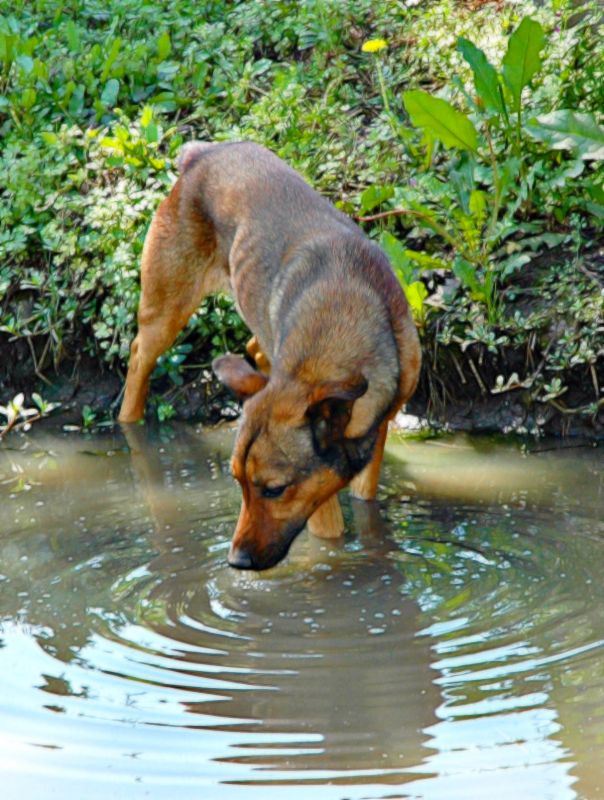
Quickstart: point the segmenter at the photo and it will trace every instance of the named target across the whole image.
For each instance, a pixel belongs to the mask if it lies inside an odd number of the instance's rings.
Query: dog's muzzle
[[[279,536],[278,540],[272,543],[259,552],[254,548],[253,543],[238,545],[231,544],[227,560],[229,565],[237,569],[262,571],[271,568],[280,562],[287,554],[293,541],[303,529],[306,523],[292,524]]]

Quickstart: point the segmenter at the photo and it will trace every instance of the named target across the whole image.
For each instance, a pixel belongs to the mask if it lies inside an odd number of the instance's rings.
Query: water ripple
[[[7,501],[1,508],[4,534],[0,540],[0,673],[3,683],[0,767],[7,776],[7,797],[31,795],[50,780],[68,797],[189,797],[192,791],[222,791],[221,797],[243,797],[247,786],[262,786],[263,796],[311,797],[320,784],[322,798],[409,797],[551,797],[557,800],[597,797],[598,775],[590,768],[604,732],[604,627],[599,569],[604,543],[597,524],[574,510],[566,492],[548,508],[524,493],[522,506],[427,496],[404,500],[396,491],[382,503],[381,517],[363,504],[346,503],[349,533],[345,542],[321,542],[303,534],[287,562],[265,574],[239,573],[226,566],[227,543],[236,518],[238,497],[228,477],[219,439],[203,447],[187,438],[184,456],[159,452],[156,478],[141,485],[136,468],[124,486],[124,461],[113,457],[88,474],[80,497],[37,470],[35,486],[24,496]],[[24,524],[29,504],[42,502],[48,525]]]

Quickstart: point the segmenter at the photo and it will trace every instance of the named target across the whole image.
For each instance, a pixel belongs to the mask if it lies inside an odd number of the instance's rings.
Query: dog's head
[[[229,553],[229,563],[237,568],[262,570],[277,564],[287,553],[292,542],[316,509],[344,486],[369,460],[375,439],[372,433],[358,439],[346,438],[344,434],[350,420],[354,402],[367,391],[367,382],[361,374],[343,381],[323,382],[313,386],[301,382],[272,379],[252,368],[241,357],[226,355],[216,360],[212,366],[220,380],[244,400],[243,412],[231,462],[233,475],[241,485],[243,496],[242,508]]]

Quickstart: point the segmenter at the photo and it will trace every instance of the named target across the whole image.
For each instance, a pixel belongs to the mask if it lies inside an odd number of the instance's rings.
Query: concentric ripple
[[[345,501],[346,540],[326,543],[302,534],[285,563],[263,574],[237,572],[226,566],[226,553],[238,510],[238,492],[226,472],[232,434],[176,429],[162,439],[147,439],[143,431],[96,439],[39,439],[0,455],[0,619],[2,698],[0,709],[0,762],[5,797],[120,798],[262,797],[337,798],[596,798],[604,792],[604,622],[600,565],[604,555],[603,484],[596,451],[541,455],[457,441],[393,444],[380,507]],[[471,464],[480,481],[468,484]]]

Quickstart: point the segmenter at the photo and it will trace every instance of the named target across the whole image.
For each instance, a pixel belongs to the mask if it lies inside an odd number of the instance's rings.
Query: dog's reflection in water
[[[153,599],[164,601],[173,618],[158,630],[186,644],[181,651],[188,674],[199,675],[200,701],[185,700],[184,706],[195,718],[191,725],[239,733],[240,737],[227,760],[263,769],[295,772],[313,770],[341,771],[340,780],[367,782],[367,770],[376,771],[371,781],[396,784],[418,776],[413,773],[427,755],[425,729],[434,723],[440,696],[431,679],[429,640],[415,635],[422,624],[416,603],[406,595],[405,576],[390,555],[395,546],[376,504],[351,500],[353,547],[342,538],[327,543],[308,534],[296,545],[288,561],[267,573],[241,573],[226,565],[226,546],[209,555],[207,544],[190,534],[190,518],[182,520],[182,504],[170,486],[181,465],[163,458],[141,427],[127,427],[125,433],[131,449],[132,471],[154,519],[157,557],[147,566],[160,577]],[[208,460],[202,440],[185,433],[171,447],[177,458]],[[214,468],[219,461],[226,473],[227,439],[218,445],[213,441]],[[238,495],[233,485],[231,502],[236,506]],[[230,520],[224,518],[224,532],[228,536]]]

